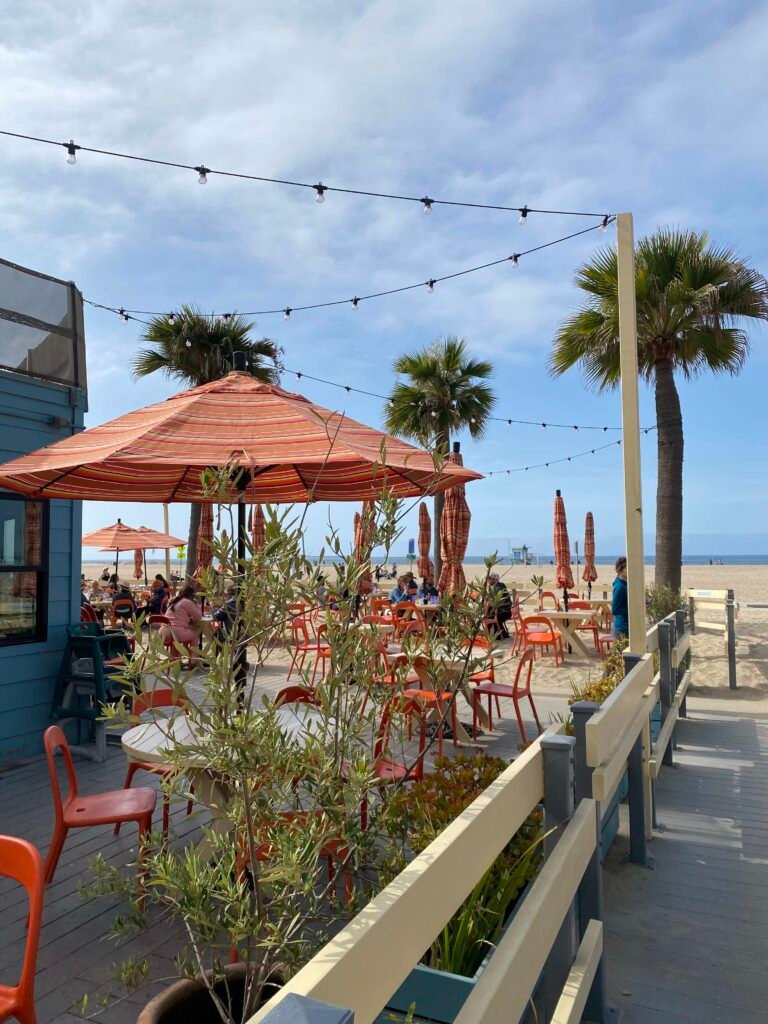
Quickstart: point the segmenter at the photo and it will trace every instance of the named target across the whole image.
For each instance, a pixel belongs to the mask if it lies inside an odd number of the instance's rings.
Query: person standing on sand
[[[622,556],[617,559],[615,564],[616,578],[613,585],[611,613],[613,618],[613,633],[616,640],[625,639],[629,634],[628,621],[627,563],[627,558]]]

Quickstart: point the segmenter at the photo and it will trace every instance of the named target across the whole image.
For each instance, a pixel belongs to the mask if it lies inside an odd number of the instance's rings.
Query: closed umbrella
[[[421,502],[419,508],[419,524],[418,543],[419,557],[417,565],[417,569],[418,573],[422,578],[431,577],[434,571],[434,567],[429,555],[431,539],[431,521],[427,507],[426,502]]]
[[[213,508],[211,504],[204,504],[201,508],[201,515],[197,540],[196,555],[197,575],[211,566],[213,559],[212,545],[214,537],[214,525]]]
[[[354,544],[355,554],[359,562],[370,562],[370,552],[375,525],[374,518],[376,512],[373,500],[367,500],[363,502],[362,513],[356,512],[354,518]],[[371,589],[372,576],[370,568],[361,575],[359,591],[369,593]]]
[[[462,593],[466,586],[466,581],[462,565],[467,546],[471,519],[471,514],[465,496],[464,484],[457,484],[447,490],[440,525],[441,551],[444,565],[437,585],[441,593]],[[461,454],[456,450],[448,456],[447,462],[457,466],[463,466]]]
[[[136,580],[140,579],[143,574],[145,577],[145,583],[147,582],[146,577],[146,573],[144,567],[144,551],[140,548],[136,548],[134,552],[134,566],[133,575]]]
[[[588,595],[591,599],[592,583],[596,581],[598,576],[595,564],[595,549],[594,520],[592,512],[587,512],[586,516],[584,546],[584,569],[582,574],[582,578],[588,585]]]
[[[564,502],[560,490],[556,490],[554,513],[554,542],[555,564],[555,582],[557,587],[563,590],[564,603],[567,611],[568,603],[567,591],[573,588],[574,584],[570,561],[570,548]]]
[[[250,531],[253,549],[255,551],[263,549],[266,543],[266,528],[265,519],[262,507],[259,503],[252,507],[251,514]]]

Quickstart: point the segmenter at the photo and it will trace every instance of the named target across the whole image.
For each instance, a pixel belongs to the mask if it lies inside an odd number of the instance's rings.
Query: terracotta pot
[[[174,983],[151,1000],[142,1011],[137,1019],[137,1024],[221,1024],[221,1018],[206,987],[202,981],[183,979]],[[226,982],[222,979],[215,986],[216,992],[226,999],[227,988],[231,997],[235,1020],[239,1020],[242,1013],[242,1001],[246,976],[246,965],[240,963],[224,967]],[[281,982],[271,981],[266,984],[259,1005],[267,1001],[281,986]]]

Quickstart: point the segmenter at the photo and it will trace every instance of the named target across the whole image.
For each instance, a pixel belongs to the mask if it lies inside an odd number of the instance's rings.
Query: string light
[[[185,343],[185,344],[187,348],[191,348],[192,347],[192,343],[190,339],[187,339]]]
[[[174,324],[176,319],[176,315],[175,312],[170,312],[167,316],[168,321],[170,325]]]
[[[233,314],[228,312],[223,314],[223,319],[225,323],[229,323],[231,319]]]
[[[431,215],[433,211],[433,200],[426,196],[419,201],[423,204],[425,214]]]
[[[602,234],[606,232],[609,221],[610,218],[606,214],[603,218],[599,229]]]
[[[123,321],[127,322],[131,319],[130,317],[123,308],[119,309],[118,314]]]
[[[528,213],[530,212],[528,207],[525,205],[519,209],[519,216],[518,220],[521,225],[525,225],[527,222]]]
[[[430,278],[426,283],[428,293],[432,294],[434,291],[434,287],[436,280]]]
[[[66,162],[70,165],[75,165],[77,161],[76,155],[77,149],[81,148],[70,139],[69,143],[63,143],[63,144],[67,150],[67,154]]]
[[[606,216],[605,212],[581,211],[523,207],[472,201],[439,199],[386,192],[376,189],[361,189],[322,185],[322,181],[316,184],[228,170],[199,167],[178,161],[168,160],[94,147],[74,146],[74,142],[62,143],[56,140],[0,129],[0,135],[43,145],[70,146],[93,154],[163,167],[197,171],[199,184],[206,184],[208,175],[212,174],[244,180],[307,189],[317,190],[321,186],[323,193],[330,191],[340,193],[401,202],[421,203],[427,211],[425,200],[429,200],[429,206],[438,205],[518,213],[523,224],[529,213],[534,214],[597,218]]]
[[[316,194],[315,198],[317,203],[322,203],[326,200],[324,195],[326,188],[322,183],[322,181],[320,181],[312,187],[316,190]]]
[[[549,468],[554,465],[565,463],[615,447],[619,447],[623,444],[621,439],[598,447],[541,463],[489,471],[484,474],[489,477],[505,474],[507,475],[520,472],[527,472],[532,469]],[[660,423],[652,427],[642,428],[642,433],[646,435],[653,430],[658,430]],[[663,446],[665,442],[659,442],[659,446]]]
[[[289,307],[285,307],[283,311],[283,317],[286,321],[290,320],[292,309]]]
[[[359,305],[359,301],[360,301],[358,297],[353,297],[351,301],[352,307],[355,310],[357,310]]]
[[[515,253],[508,258],[511,262],[513,267],[519,267],[519,255]]]

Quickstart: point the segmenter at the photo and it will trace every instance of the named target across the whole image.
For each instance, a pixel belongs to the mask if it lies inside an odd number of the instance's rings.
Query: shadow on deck
[[[619,1007],[621,1024],[764,1024],[768,1017],[768,977],[765,972],[768,944],[768,715],[727,713],[703,710],[703,703],[689,698],[689,719],[680,721],[674,768],[664,768],[656,788],[658,818],[665,831],[657,833],[648,850],[655,860],[655,871],[622,863],[628,848],[620,836],[609,857],[605,869],[607,974],[611,1006]]]

